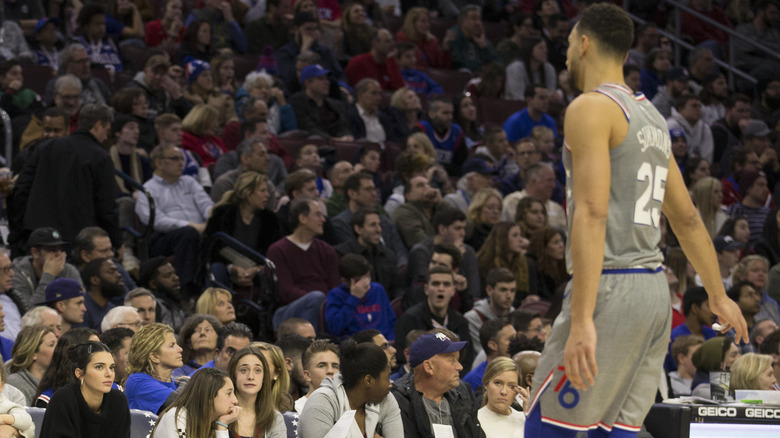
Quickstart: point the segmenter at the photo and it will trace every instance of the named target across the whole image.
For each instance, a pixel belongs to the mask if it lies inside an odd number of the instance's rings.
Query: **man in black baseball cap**
[[[56,278],[71,278],[81,284],[80,273],[74,266],[66,262],[66,253],[63,248],[67,243],[63,241],[58,230],[50,227],[42,227],[34,230],[29,236],[26,247],[29,254],[14,260],[14,268],[13,289],[24,299],[27,310],[35,304],[44,300],[46,286]]]

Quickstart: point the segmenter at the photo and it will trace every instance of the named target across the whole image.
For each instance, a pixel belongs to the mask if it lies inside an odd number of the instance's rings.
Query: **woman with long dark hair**
[[[538,232],[531,240],[530,247],[530,253],[535,257],[539,281],[538,294],[543,300],[551,301],[557,288],[568,280],[569,276],[566,269],[565,256],[565,239],[564,234],[561,230],[547,227]]]
[[[556,88],[557,76],[555,69],[548,61],[547,44],[541,37],[530,37],[524,39],[521,46],[521,58],[510,63],[506,68],[506,75],[505,98],[515,100],[525,100],[525,93],[527,88],[533,86],[545,87],[550,92],[554,92]]]
[[[400,410],[394,396],[389,394],[391,385],[389,378],[390,368],[387,357],[382,348],[372,343],[357,343],[350,338],[340,344],[340,373],[333,377],[324,379],[320,387],[308,399],[301,415],[301,430],[303,438],[323,438],[346,411],[355,410],[354,419],[346,436],[350,438],[373,437],[377,435],[388,437],[402,437],[404,433]]]
[[[70,367],[70,359],[69,350],[76,345],[89,341],[99,342],[97,331],[84,327],[70,329],[61,335],[53,352],[50,365],[41,379],[39,384],[37,393],[33,399],[35,407],[39,407],[46,408],[54,392],[74,381],[75,377]]]
[[[509,269],[515,277],[517,289],[515,301],[516,305],[529,297],[533,300],[538,300],[538,288],[535,264],[525,256],[530,242],[525,238],[519,225],[508,222],[500,222],[492,228],[481,249],[477,252],[478,265],[482,284],[485,286],[488,272],[495,267],[503,267]]]
[[[162,412],[156,426],[151,433],[151,438],[179,438],[183,436],[189,438],[228,438],[230,434],[228,429],[237,419],[241,410],[237,403],[233,384],[228,374],[217,368],[203,368],[196,372],[189,383],[169,407]]]
[[[231,359],[228,366],[228,371],[234,385],[238,404],[241,409],[237,421],[229,427],[230,431],[234,436],[245,437],[285,438],[287,434],[286,427],[282,415],[275,409],[272,388],[272,379],[267,362],[262,352],[258,349],[250,346],[236,352]]]
[[[130,413],[127,400],[122,391],[113,388],[115,368],[114,360],[109,348],[100,342],[89,341],[77,345],[69,350],[70,366],[66,368],[73,376],[73,382],[60,389],[52,396],[45,413],[40,433],[40,437],[81,438],[130,437]]]
[[[190,57],[203,61],[208,62],[213,55],[213,50],[211,46],[211,38],[212,30],[210,24],[204,20],[194,20],[186,29],[180,46],[175,55],[175,64],[180,65],[184,65],[185,58]]]

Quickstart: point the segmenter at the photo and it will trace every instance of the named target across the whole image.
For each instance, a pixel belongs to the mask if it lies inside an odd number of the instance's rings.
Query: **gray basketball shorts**
[[[555,321],[534,375],[530,411],[539,408],[542,422],[572,430],[584,431],[600,427],[609,432],[614,427],[631,431],[638,431],[654,400],[663,370],[663,362],[669,341],[671,320],[671,306],[668,286],[664,275],[660,270],[634,269],[605,269],[600,280],[594,317],[597,334],[596,360],[599,373],[595,380],[595,385],[584,391],[573,388],[564,371],[564,348],[569,334],[571,322],[571,299],[572,281],[567,285],[562,310]]]

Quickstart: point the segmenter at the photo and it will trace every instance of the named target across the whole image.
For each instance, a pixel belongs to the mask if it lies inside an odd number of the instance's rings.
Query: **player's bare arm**
[[[678,167],[672,157],[670,162],[663,205],[663,212],[666,216],[684,252],[701,278],[709,297],[709,307],[719,318],[720,323],[726,326],[724,330],[735,329],[737,343],[741,339],[749,343],[747,325],[737,304],[727,297],[720,276],[715,250],[709,235],[701,220],[700,216],[693,205]]]
[[[593,316],[603,263],[606,226],[610,194],[610,147],[619,144],[626,135],[627,125],[624,115],[613,101],[600,93],[585,93],[570,104],[565,121],[566,142],[572,154],[572,188],[575,207],[570,238],[573,269],[571,305],[571,328],[564,352],[564,362],[566,374],[575,388],[582,389],[594,385],[598,370],[595,357],[597,339]]]

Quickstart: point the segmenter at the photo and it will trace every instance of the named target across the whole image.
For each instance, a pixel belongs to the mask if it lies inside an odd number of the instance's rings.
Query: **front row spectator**
[[[215,428],[217,438],[229,438],[228,427],[237,420],[241,410],[237,405],[237,399],[234,393],[234,386],[228,374],[224,371],[214,368],[205,368],[197,372],[179,396],[174,401],[161,415],[151,435],[157,438],[175,438],[181,436],[182,431],[186,437],[208,437]]]
[[[293,201],[289,210],[289,219],[293,233],[272,244],[268,251],[268,257],[276,264],[279,287],[279,303],[281,307],[276,310],[273,319],[273,325],[275,329],[284,321],[292,317],[300,317],[309,321],[316,328],[320,327],[319,310],[325,298],[325,293],[339,284],[337,262],[338,256],[331,246],[316,237],[322,235],[325,217],[319,203],[312,198],[302,197]]]
[[[325,318],[328,331],[333,336],[344,338],[366,329],[377,329],[389,340],[393,341],[396,316],[383,285],[371,281],[371,266],[364,257],[356,254],[348,254],[343,256],[339,264],[339,274],[342,282],[328,293],[325,311]]]
[[[224,326],[212,315],[194,314],[186,320],[179,333],[179,344],[182,348],[182,355],[183,365],[172,372],[171,377],[174,381],[183,376],[188,376],[198,369],[208,364],[212,359],[217,346],[217,332]]]
[[[253,346],[237,350],[228,364],[228,372],[235,385],[235,392],[239,400],[238,406],[242,408],[239,413],[237,421],[229,427],[233,434],[241,436],[263,436],[269,438],[287,438],[287,432],[283,417],[275,408],[272,399],[272,384],[275,380],[269,371],[268,364],[262,352]],[[244,419],[250,419],[253,421],[241,421]]]
[[[375,436],[380,431],[376,428],[381,425],[382,436],[393,437],[404,436],[404,425],[396,398],[390,395],[390,368],[385,355],[381,348],[371,343],[356,344],[352,339],[341,343],[341,372],[332,379],[324,380],[321,387],[313,393],[307,402],[301,415],[301,431],[303,436],[309,438],[324,438],[346,411],[356,409],[364,415],[356,415],[346,436],[350,437]]]
[[[31,406],[41,379],[51,363],[53,352],[57,343],[57,337],[50,328],[41,326],[24,327],[17,337],[12,352],[12,357],[8,366],[9,375],[4,381],[10,385],[18,389],[24,394],[26,401],[26,406]]]
[[[127,376],[124,386],[130,408],[149,411],[157,414],[176,397],[177,383],[170,378],[173,370],[182,366],[182,349],[176,342],[173,329],[168,325],[157,323],[152,323],[141,328],[132,339],[128,356]]]
[[[467,385],[461,383],[458,377],[459,371],[463,368],[458,361],[459,352],[466,347],[467,341],[454,342],[442,333],[429,333],[419,337],[410,348],[409,364],[413,371],[394,382],[392,391],[399,405],[405,430],[416,431],[422,436],[433,436],[434,425],[454,437],[456,429],[458,438],[476,438],[484,436],[479,424],[473,393]]]
[[[308,392],[295,401],[295,411],[301,413],[309,397],[320,387],[323,380],[327,377],[332,379],[340,370],[339,347],[326,340],[316,340],[310,344],[304,352],[301,358],[303,369],[303,374],[308,386]]]
[[[515,401],[516,388],[518,387],[519,371],[518,367],[512,359],[505,357],[498,357],[487,366],[482,382],[485,389],[481,407],[478,411],[478,418],[487,438],[509,437],[516,438],[522,438],[525,421],[525,414],[512,408],[511,404]]]
[[[110,350],[101,342],[89,341],[75,346],[68,354],[73,365],[67,370],[74,375],[73,382],[59,390],[52,396],[43,419],[40,436],[75,436],[89,438],[109,437],[129,438],[131,419],[127,398],[122,394],[121,390],[113,388],[114,370],[114,360]]]
[[[53,394],[61,388],[77,380],[71,368],[71,357],[69,354],[71,348],[84,342],[91,341],[99,342],[99,338],[96,331],[85,327],[80,327],[71,329],[63,333],[59,339],[52,355],[51,363],[41,379],[38,389],[34,398],[34,407],[46,408]]]
[[[692,360],[693,353],[704,343],[701,337],[693,335],[683,335],[674,340],[671,346],[671,354],[677,366],[677,370],[669,373],[671,391],[675,397],[691,395],[691,386],[696,370]]]
[[[773,371],[773,357],[765,354],[748,353],[735,360],[731,369],[731,375],[730,390],[756,390],[771,391],[775,389],[776,381]]]

